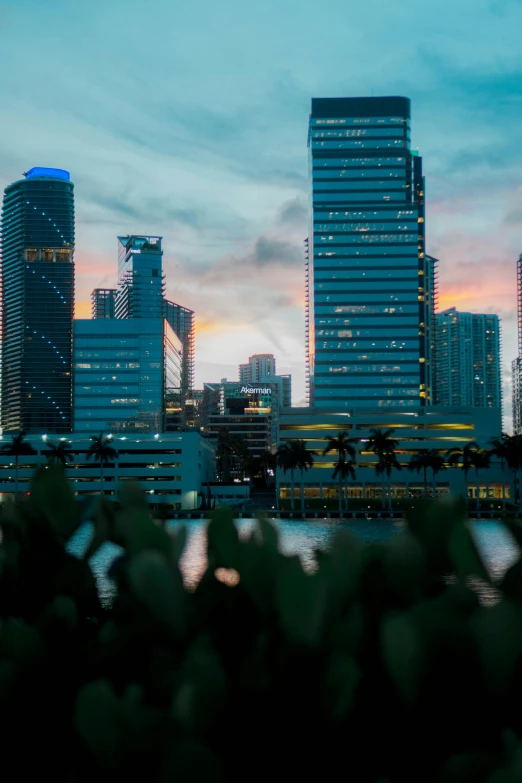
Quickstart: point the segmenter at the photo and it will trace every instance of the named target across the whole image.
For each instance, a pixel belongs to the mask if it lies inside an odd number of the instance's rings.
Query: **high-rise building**
[[[518,334],[518,356],[512,363],[512,373],[513,383],[512,394],[513,428],[514,434],[522,434],[522,253],[517,262],[517,312]]]
[[[116,289],[104,289],[98,288],[93,290],[91,296],[92,310],[92,318],[97,319],[108,319],[116,317]]]
[[[306,251],[307,263],[307,333],[309,400],[314,407],[355,408],[359,407],[412,408],[432,403],[432,376],[430,323],[433,310],[434,259],[425,254],[424,182],[421,157],[410,146],[410,100],[403,97],[321,98],[312,100],[309,133],[311,196],[310,228]]]
[[[164,300],[163,305],[163,315],[181,341],[183,348],[183,356],[181,386],[185,401],[194,385],[195,339],[195,315],[194,311],[168,300]]]
[[[1,420],[4,431],[24,431],[28,433],[66,433],[72,430],[72,347],[74,303],[74,187],[66,170],[35,167],[4,190],[1,232],[2,339]]]
[[[167,322],[161,318],[104,319],[76,320],[74,324],[75,343],[74,352],[74,385],[75,395],[74,432],[86,432],[115,431],[162,432],[169,402],[174,394],[180,396],[182,349],[181,343]]]
[[[271,354],[256,354],[249,357],[248,362],[239,365],[239,377],[241,384],[246,385],[264,384],[273,382],[277,384],[279,389],[277,397],[279,407],[291,407],[291,375],[277,375],[276,370],[276,362],[275,357]]]
[[[118,237],[118,286],[116,298],[116,315],[117,319],[126,318],[163,318],[163,298],[165,289],[164,276],[162,270],[162,237],[129,235],[125,237]]]
[[[501,369],[500,326],[498,316],[493,314],[476,314],[457,311],[454,307],[436,314],[435,383],[435,404],[446,406],[464,406],[501,408]]]

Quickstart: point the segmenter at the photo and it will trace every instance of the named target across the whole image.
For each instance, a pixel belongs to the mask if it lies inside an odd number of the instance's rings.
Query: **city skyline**
[[[228,13],[209,8],[205,21],[188,8],[177,14],[173,46],[173,11],[156,0],[149,10],[163,13],[165,24],[154,30],[154,59],[145,45],[131,60],[122,52],[141,32],[141,14],[127,6],[106,8],[97,3],[73,11],[58,1],[40,9],[34,2],[3,12],[6,33],[2,114],[5,144],[0,157],[2,188],[34,165],[60,166],[71,171],[77,195],[77,317],[88,317],[91,290],[116,285],[113,264],[117,234],[144,233],[164,236],[167,297],[197,311],[197,387],[205,378],[229,375],[242,356],[256,351],[277,353],[280,370],[294,375],[295,403],[304,398],[304,286],[302,242],[306,236],[306,133],[311,96],[406,95],[412,100],[412,148],[420,147],[427,181],[428,253],[440,259],[439,307],[500,314],[503,322],[505,411],[509,419],[509,366],[516,353],[516,260],[520,252],[522,156],[512,138],[521,114],[519,103],[521,62],[515,40],[522,13],[513,3],[457,1],[449,14],[405,1],[400,12],[382,9],[372,28],[371,45],[364,28],[373,4],[357,20],[342,3],[327,4],[340,23],[332,30],[329,12],[318,16],[292,2],[285,10],[269,2],[259,19],[232,2],[224,3]],[[96,41],[96,62],[107,76],[97,80],[91,54],[79,52],[64,33],[74,25]],[[59,10],[52,31],[46,27],[47,59],[38,71],[30,60],[50,5]],[[315,28],[318,38],[328,30],[328,60],[319,56],[314,66],[303,44]],[[216,62],[212,70],[189,67],[195,44]],[[487,33],[487,50],[464,43]],[[172,71],[174,79],[155,85],[160,68]],[[273,56],[262,59],[263,71],[253,62],[263,48]],[[223,362],[214,362],[219,349],[223,349]],[[404,41],[416,41],[406,51]]]

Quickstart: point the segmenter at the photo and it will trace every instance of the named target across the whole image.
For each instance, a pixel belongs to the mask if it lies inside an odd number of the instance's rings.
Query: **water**
[[[386,541],[398,533],[405,524],[401,521],[381,521],[363,520],[345,521],[319,519],[315,520],[274,520],[280,532],[280,543],[282,551],[287,554],[298,554],[307,570],[314,567],[314,550],[327,548],[333,533],[338,529],[346,530],[365,541]],[[477,544],[494,579],[499,579],[518,557],[518,548],[501,522],[489,520],[471,523]],[[189,532],[187,545],[180,564],[185,584],[190,587],[195,586],[206,569],[206,521],[202,520],[182,521],[170,521],[167,526],[172,529],[184,524]],[[110,565],[121,550],[114,544],[105,544],[90,561],[102,599],[108,600],[115,590],[106,575]],[[69,551],[80,557],[89,542],[92,530],[86,524],[70,542]],[[478,584],[476,588],[484,601],[489,603],[495,600],[496,592],[484,584]],[[255,524],[254,520],[237,520],[240,536],[248,535]]]

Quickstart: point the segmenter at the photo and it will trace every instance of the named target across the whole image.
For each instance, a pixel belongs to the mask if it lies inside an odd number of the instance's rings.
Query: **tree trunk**
[[[424,478],[424,497],[427,498],[427,471],[426,467],[423,468]]]
[[[432,469],[432,491],[433,499],[437,499],[436,480],[436,475],[435,470]]]
[[[294,494],[295,496],[294,483],[294,469],[293,466],[290,470],[291,482],[291,510],[294,511],[295,507],[295,499]]]
[[[340,470],[339,475],[339,486],[338,490],[339,496],[338,500],[339,502],[339,515],[342,516],[343,509],[342,500],[342,492],[343,480],[342,473]]]
[[[301,468],[301,511],[304,518],[305,512],[305,507],[304,486],[304,472]]]
[[[100,464],[100,493],[103,497],[104,493],[104,470],[103,459]]]
[[[480,493],[479,478],[478,469],[476,469],[476,514],[478,518],[480,515]]]
[[[348,478],[346,478],[345,481],[345,512],[348,512],[349,508],[349,495],[348,482]]]
[[[382,486],[382,510],[385,510],[386,506],[386,495],[385,488],[386,484],[384,476],[383,475]]]
[[[391,485],[391,477],[392,476],[388,475],[388,506],[390,515],[391,517],[392,511],[392,506]]]
[[[15,456],[15,503],[18,499],[19,489],[19,457],[17,453]]]

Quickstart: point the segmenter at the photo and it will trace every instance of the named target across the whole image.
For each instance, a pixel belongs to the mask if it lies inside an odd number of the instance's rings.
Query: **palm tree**
[[[219,430],[216,446],[216,456],[220,464],[220,469],[221,481],[224,483],[230,483],[230,462],[234,452],[234,439],[228,428],[223,428]]]
[[[508,462],[510,436],[506,433],[503,432],[500,438],[492,438],[490,441],[490,455],[498,458],[501,462],[502,474],[502,506],[503,512],[505,512],[506,506],[506,500],[504,486],[504,479],[503,475],[506,462]]]
[[[462,448],[454,448],[449,450],[447,454],[447,462],[454,467],[457,467],[462,461],[462,467],[464,472],[466,483],[466,492],[467,490],[467,481],[469,472],[474,466],[473,461],[474,457],[474,453],[480,450],[480,446],[477,442],[473,441],[468,443]]]
[[[413,455],[408,465],[409,469],[418,473],[423,471],[424,483],[424,497],[427,497],[427,471],[432,470],[432,489],[433,497],[436,497],[436,488],[435,477],[437,473],[445,468],[445,461],[443,456],[436,450],[421,449]]]
[[[37,453],[30,444],[25,441],[25,432],[21,432],[12,436],[12,440],[9,444],[4,444],[0,449],[2,453],[15,457],[15,502],[18,498],[19,482],[19,457],[22,456],[33,455]]]
[[[93,457],[95,462],[100,463],[100,493],[104,495],[104,466],[111,462],[116,462],[118,458],[118,452],[111,444],[111,436],[104,437],[101,432],[99,436],[91,436],[91,445],[86,453],[87,460]]]
[[[338,476],[339,478],[339,513],[342,514],[342,489],[343,483],[345,488],[345,511],[348,511],[348,493],[347,480],[349,476],[355,481],[355,472],[356,462],[350,458],[339,458],[336,464],[332,475],[334,479]]]
[[[399,442],[391,437],[395,430],[391,429],[384,430],[381,428],[371,428],[367,448],[377,456],[379,460],[375,467],[376,471],[376,475],[382,475],[382,507],[385,508],[385,483],[384,476],[388,476],[388,496],[389,508],[391,512],[391,482],[390,478],[392,469],[396,469],[401,470],[401,466],[398,462],[395,456],[395,451]]]
[[[291,491],[291,510],[294,511],[294,472],[297,465],[296,461],[297,457],[296,451],[290,447],[287,443],[283,443],[278,448],[276,454],[276,462],[277,466],[283,469],[285,475],[288,469],[290,471]]]
[[[301,510],[304,515],[305,511],[304,490],[304,474],[308,469],[313,467],[315,452],[307,449],[306,444],[304,440],[296,440],[291,443],[290,449],[295,456],[295,467],[300,470],[301,482]]]
[[[479,449],[474,451],[471,457],[472,462],[472,466],[475,470],[476,476],[476,513],[479,517],[480,507],[480,497],[479,474],[479,469],[486,469],[490,467],[491,451],[483,449]]]
[[[327,446],[323,451],[323,455],[336,451],[338,456],[333,475],[334,480],[338,475],[339,481],[339,512],[342,513],[342,486],[348,474],[355,478],[354,466],[355,466],[356,449],[353,444],[358,439],[352,439],[348,437],[347,433],[343,431],[336,437],[330,437]],[[348,464],[351,468],[347,468]]]
[[[63,440],[56,444],[48,441],[46,444],[48,451],[44,452],[49,464],[54,464],[59,463],[65,467],[67,463],[74,461],[73,453],[70,448],[70,442]]]
[[[231,435],[232,449],[232,454],[236,457],[239,464],[239,468],[242,479],[245,478],[245,474],[252,468],[251,461],[252,463],[252,456],[246,440],[242,435]]]

